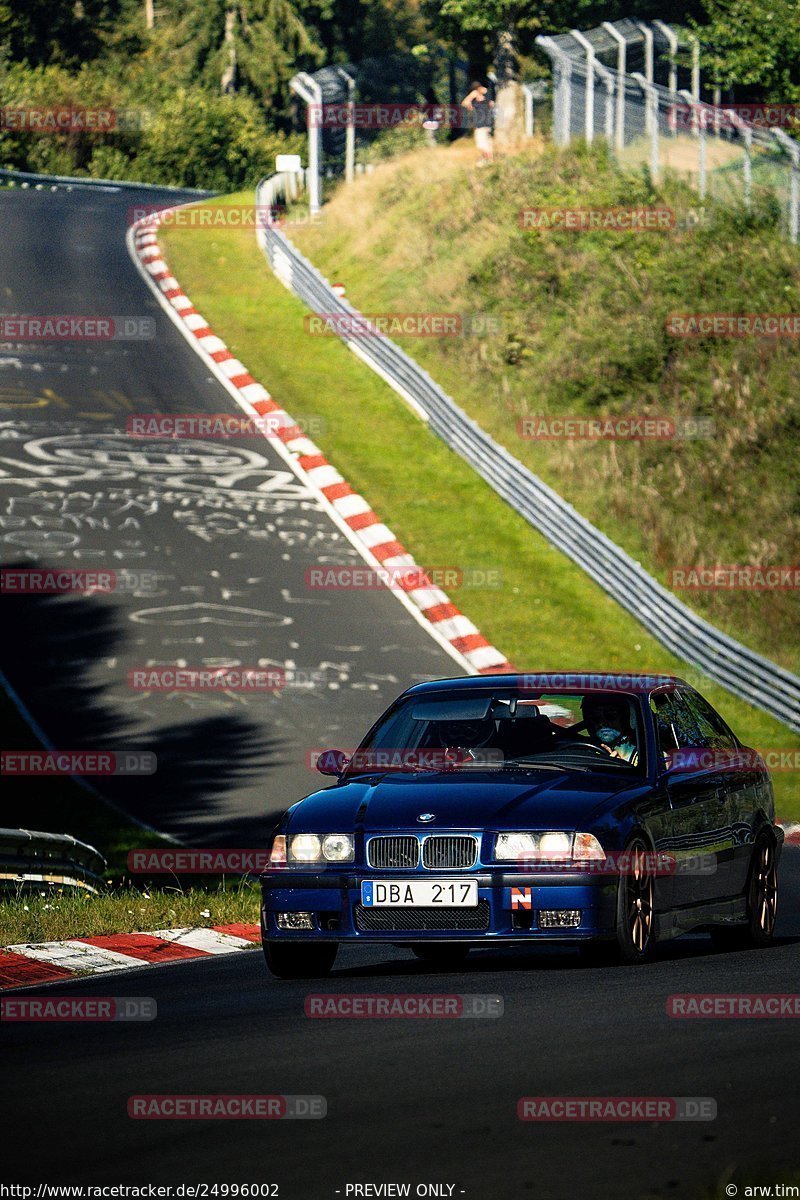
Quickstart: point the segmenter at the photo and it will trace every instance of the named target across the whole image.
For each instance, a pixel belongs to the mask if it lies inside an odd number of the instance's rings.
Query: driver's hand
[[[605,743],[599,743],[603,749],[612,757],[619,759],[623,759],[624,756],[620,753],[618,749],[612,747]]]

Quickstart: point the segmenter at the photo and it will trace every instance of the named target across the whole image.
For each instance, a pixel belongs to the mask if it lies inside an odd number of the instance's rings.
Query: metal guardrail
[[[510,506],[582,569],[671,652],[701,669],[704,673],[736,695],[785,722],[792,729],[800,732],[800,678],[744,646],[689,609],[641,566],[469,418],[427,373],[388,337],[343,340],[426,419],[431,429],[472,467]],[[317,313],[358,314],[275,225],[263,224],[257,230],[258,241],[278,279]],[[259,183],[255,197],[262,213],[287,191],[289,177],[277,174]]]
[[[15,888],[45,884],[53,884],[95,892],[102,883],[102,875],[107,865],[104,857],[93,847],[67,835],[17,829],[0,829],[0,888]]]
[[[203,189],[183,188],[166,185],[123,180],[117,180],[102,178],[67,176],[37,173],[5,168],[0,168],[0,181],[19,182],[23,185],[68,185],[78,188],[84,187],[117,190],[142,190],[164,192],[173,192],[179,195],[195,195],[199,198],[210,197],[216,194]]]

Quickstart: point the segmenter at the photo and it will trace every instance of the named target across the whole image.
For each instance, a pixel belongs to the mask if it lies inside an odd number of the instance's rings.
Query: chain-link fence
[[[632,168],[646,163],[655,181],[667,170],[687,180],[698,192],[701,200],[712,199],[742,210],[750,210],[757,201],[776,207],[782,231],[796,244],[800,231],[800,144],[789,137],[780,124],[798,117],[792,106],[721,105],[719,90],[713,89],[710,101],[702,96],[698,44],[661,22],[646,23],[625,20],[582,33],[578,31],[556,37],[541,36],[536,40],[551,59],[553,71],[553,140],[562,146],[577,138],[606,140],[621,164]]]

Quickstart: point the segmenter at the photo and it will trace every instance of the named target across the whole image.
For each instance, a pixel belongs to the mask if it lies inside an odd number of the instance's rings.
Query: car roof
[[[633,672],[561,671],[557,672],[525,672],[443,678],[411,685],[402,695],[415,695],[457,690],[472,691],[495,689],[499,687],[553,693],[573,694],[590,691],[643,694],[660,689],[670,690],[678,686],[689,687],[682,678],[670,675]]]

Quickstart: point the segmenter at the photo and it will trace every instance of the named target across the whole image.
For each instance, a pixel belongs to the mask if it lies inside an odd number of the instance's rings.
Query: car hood
[[[391,829],[560,828],[580,828],[596,810],[602,810],[632,788],[639,789],[645,784],[641,777],[554,771],[506,771],[488,774],[484,771],[437,773],[367,775],[309,795],[291,810],[289,827],[293,830],[349,832],[358,826],[368,832]],[[433,819],[423,823],[418,819],[422,813],[434,813]]]

